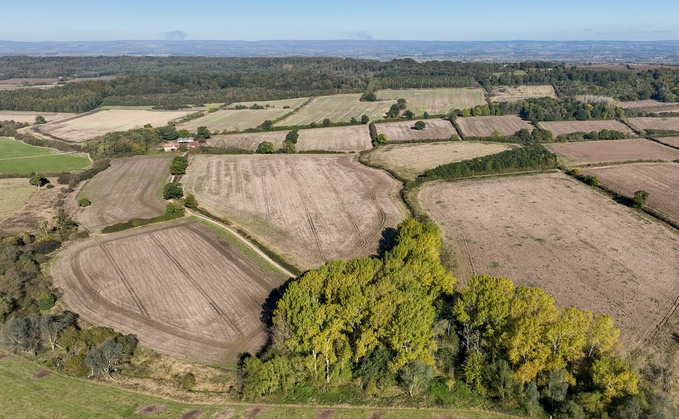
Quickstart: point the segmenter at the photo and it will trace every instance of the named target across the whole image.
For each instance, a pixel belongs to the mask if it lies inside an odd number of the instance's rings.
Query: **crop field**
[[[218,233],[196,221],[182,220],[100,237],[76,243],[60,253],[51,271],[68,304],[87,319],[123,332],[136,334],[141,344],[168,355],[206,362],[232,360],[241,352],[255,353],[266,341],[264,327],[259,319],[263,304],[271,291],[283,283],[286,278],[272,269],[268,270],[260,266],[267,262],[252,259],[255,255],[245,253]]]
[[[440,165],[498,153],[516,147],[515,145],[491,142],[445,141],[447,142],[404,144],[388,144],[377,148],[364,156],[370,163],[396,172],[401,178],[414,179],[427,170],[432,169]]]
[[[394,90],[381,90],[376,93],[378,99],[395,101],[401,98],[406,99],[407,108],[417,115],[421,115],[425,112],[432,114],[446,114],[455,109],[464,109],[485,104],[484,93],[482,89],[478,88],[453,88],[451,89],[416,89]]]
[[[16,178],[14,179],[0,179],[0,223],[22,208],[23,208],[26,203],[38,190],[38,188],[29,184],[28,180],[24,178]]]
[[[638,118],[629,118],[629,121],[635,126],[641,129],[647,130],[645,129],[670,130],[679,131],[679,117],[642,117]]]
[[[193,157],[187,174],[183,179],[185,192],[194,193],[200,205],[214,213],[225,217],[243,227],[287,260],[303,269],[314,268],[332,259],[345,259],[375,254],[383,230],[396,226],[403,216],[396,202],[398,182],[384,172],[364,167],[355,161],[355,156],[333,156],[283,155],[261,156],[200,156]]]
[[[166,111],[144,110],[122,110],[103,110],[66,120],[59,121],[39,126],[38,130],[44,134],[72,142],[84,142],[101,135],[115,131],[123,131],[150,124],[155,127],[164,126],[170,121],[186,116],[192,111]]]
[[[39,112],[23,111],[16,111],[0,110],[0,121],[11,120],[34,125],[36,116],[40,115],[44,117],[47,122],[52,122],[76,116],[75,114],[67,113],[59,113],[47,112],[43,113]]]
[[[207,141],[207,145],[214,147],[239,149],[244,150],[255,151],[260,143],[266,141],[271,142],[274,146],[275,149],[280,149],[288,132],[286,131],[273,131],[269,132],[246,133],[222,135],[212,135]]]
[[[588,121],[560,121],[540,122],[539,125],[544,129],[551,131],[554,137],[559,135],[580,132],[588,133],[593,131],[598,132],[604,129],[616,131],[632,135],[634,133],[626,125],[618,121],[612,120],[590,120]]]
[[[618,104],[619,107],[625,109],[637,109],[646,111],[651,112],[679,112],[679,103],[675,102],[662,102],[654,100],[641,100],[639,101],[623,101]]]
[[[196,131],[199,126],[206,126],[212,133],[216,130],[223,131],[238,131],[257,127],[267,120],[274,120],[292,111],[290,109],[274,108],[266,108],[268,109],[252,110],[248,109],[240,110],[220,110],[178,125],[178,129],[186,129],[192,132]]]
[[[313,123],[320,124],[326,118],[333,122],[349,122],[352,117],[360,119],[363,114],[367,115],[371,120],[379,120],[383,118],[390,107],[396,101],[390,101],[360,102],[361,94],[338,94],[340,95],[322,96],[312,99],[312,101],[298,112],[279,122],[275,125],[282,126],[286,126],[307,125]]]
[[[158,155],[118,159],[114,160],[111,166],[88,181],[78,195],[78,199],[83,198],[88,198],[92,204],[85,208],[79,209],[76,213],[71,215],[77,222],[90,231],[100,230],[104,227],[136,218],[149,218],[163,214],[165,210],[165,204],[161,198],[162,187],[170,175],[169,168],[172,156],[166,155]]]
[[[679,148],[679,137],[660,137],[662,138],[658,138],[658,141],[662,143],[675,148]]]
[[[372,148],[372,144],[368,127],[364,125],[354,126],[334,127],[299,130],[299,138],[296,147],[298,151],[306,151],[321,150],[337,152],[355,152],[365,150]]]
[[[556,98],[556,94],[552,85],[539,85],[535,86],[527,85],[521,85],[519,86],[497,86],[493,88],[493,92],[494,96],[491,97],[491,101],[496,102],[514,102],[530,98],[547,97]]]
[[[50,189],[31,186],[33,193],[27,200],[24,206],[20,207],[0,223],[0,236],[11,235],[26,231],[38,233],[41,225],[46,222],[51,226],[60,208],[60,203],[63,198],[62,187],[56,183],[56,178],[48,178],[55,187]],[[20,183],[16,188],[24,190],[24,193],[29,194]],[[26,185],[29,185],[28,179],[18,179]],[[20,203],[14,202],[15,208]]]
[[[417,130],[413,127],[416,121],[407,121],[388,123],[377,124],[375,125],[379,134],[383,134],[387,137],[388,141],[406,141],[425,140],[450,139],[451,136],[458,133],[449,121],[436,119],[434,120],[424,120],[425,128],[422,130]]]
[[[606,186],[620,194],[632,198],[635,191],[642,190],[649,192],[649,196],[646,206],[674,221],[679,223],[679,164],[645,163],[628,165],[580,169],[583,173],[595,176]]]
[[[679,159],[679,150],[675,150],[645,139],[628,139],[630,140],[596,141],[546,144],[546,147],[551,151],[561,156],[571,163],[580,164],[616,162],[620,162],[640,160],[663,160],[670,161],[675,159]]]
[[[504,116],[492,116],[470,117],[462,117],[455,119],[465,137],[490,137],[495,130],[499,131],[506,136],[511,135],[523,128],[527,129],[532,132],[534,128],[529,122],[523,120],[517,116],[513,115],[508,115]]]
[[[266,107],[267,104],[270,107],[277,108],[281,109],[287,106],[290,107],[285,111],[289,112],[299,107],[306,102],[310,98],[294,98],[292,99],[288,99],[265,101],[261,101],[241,102],[233,103],[227,106],[227,109],[234,109],[238,105],[246,106],[249,107],[255,104]]]
[[[90,165],[90,161],[84,154],[68,153],[63,153],[53,149],[32,146],[9,138],[0,138],[0,173],[15,173],[28,175],[34,172],[53,173],[68,172],[86,168]]]
[[[621,341],[632,346],[642,344],[662,321],[674,311],[679,292],[679,234],[642,213],[621,205],[563,174],[556,173],[456,182],[427,184],[419,194],[421,204],[442,229],[447,247],[454,255],[457,277],[464,282],[477,273],[510,278],[519,285],[538,286],[551,294],[560,306],[571,306],[611,315],[622,332]]]

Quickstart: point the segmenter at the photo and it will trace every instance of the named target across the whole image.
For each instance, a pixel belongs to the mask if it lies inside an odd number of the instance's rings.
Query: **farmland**
[[[393,171],[401,177],[408,179],[414,179],[425,171],[436,167],[440,165],[474,158],[497,153],[510,149],[513,145],[489,142],[446,141],[442,142],[418,144],[388,144],[377,148],[364,156],[370,163]]]
[[[454,88],[452,89],[417,89],[395,90],[384,90],[376,92],[378,99],[395,101],[401,98],[406,99],[407,108],[417,115],[421,115],[425,112],[432,114],[446,114],[455,109],[463,109],[485,104],[483,89],[477,88]]]
[[[455,119],[462,132],[464,137],[488,137],[492,135],[494,131],[500,131],[504,135],[508,136],[513,134],[521,129],[533,130],[533,126],[528,122],[523,120],[517,116],[513,115],[508,115],[504,116],[492,116],[470,117],[462,117]]]
[[[257,127],[267,120],[274,120],[292,111],[290,109],[274,108],[265,108],[267,109],[252,110],[248,109],[240,110],[220,110],[192,120],[183,124],[177,125],[178,129],[186,129],[194,133],[199,126],[205,126],[211,131],[219,130],[220,131],[238,131]]]
[[[279,108],[281,109],[287,106],[288,107],[287,112],[291,111],[299,107],[306,102],[309,98],[295,98],[291,99],[287,99],[266,101],[262,101],[240,102],[233,103],[227,106],[227,109],[234,109],[237,105],[243,106],[250,107],[256,104],[262,106],[267,107]]]
[[[649,196],[646,206],[679,224],[679,164],[634,164],[630,165],[593,168],[586,168],[580,169],[583,173],[597,177],[603,185],[632,199],[635,191],[642,190],[649,192]]]
[[[390,123],[376,124],[376,127],[379,134],[384,134],[389,142],[398,141],[431,140],[436,139],[449,139],[458,133],[449,121],[436,119],[437,120],[424,120],[425,128],[421,130],[414,129],[415,121],[403,121]]]
[[[114,160],[109,168],[99,173],[87,183],[79,193],[77,198],[87,198],[92,202],[91,206],[79,210],[71,216],[84,227],[91,231],[99,230],[106,226],[136,218],[148,218],[162,214],[165,209],[165,205],[160,198],[162,187],[169,176],[169,168],[171,156],[159,155]]]
[[[304,151],[321,150],[337,152],[353,152],[365,150],[372,148],[372,145],[368,127],[364,125],[350,126],[310,129],[300,130],[297,146],[297,151]]]
[[[593,191],[586,186],[561,174],[545,174],[482,180],[427,184],[419,194],[421,204],[442,229],[447,245],[454,255],[458,278],[466,282],[472,275],[482,273],[510,278],[518,284],[541,287],[552,295],[561,306],[573,305],[597,313],[609,313],[622,331],[622,341],[628,344],[641,344],[670,311],[679,293],[679,235],[662,225]]]
[[[641,160],[673,160],[679,158],[679,151],[669,148],[648,140],[642,139],[630,139],[631,140],[596,141],[567,143],[558,143],[545,145],[548,149],[564,158],[568,161],[575,164],[581,164],[615,162],[619,162]]]
[[[212,135],[207,141],[207,145],[215,147],[255,151],[259,143],[266,141],[271,142],[274,146],[275,149],[280,149],[287,133],[286,131],[274,131],[270,132],[247,133],[223,135]]]
[[[675,148],[679,148],[679,137],[660,137],[662,138],[658,138],[658,141]]]
[[[288,260],[305,269],[318,266],[331,259],[370,255],[375,253],[383,230],[396,225],[402,218],[402,212],[391,199],[399,183],[383,172],[366,168],[355,162],[353,156],[324,156],[277,155],[273,156],[195,156],[183,181],[185,190],[194,194],[203,207],[240,225]]]
[[[679,117],[640,117],[638,118],[629,118],[629,121],[635,126],[641,129],[645,130],[649,129],[664,130],[668,130],[679,131]]]
[[[40,188],[32,187],[34,193],[29,197],[24,206],[20,208],[0,223],[0,236],[5,235],[10,235],[25,231],[37,232],[43,223],[51,225],[60,207],[60,203],[63,198],[63,194],[59,185],[56,185],[56,178],[48,178],[56,187],[49,189],[44,187]],[[28,179],[19,179],[28,186]],[[17,188],[24,189],[24,186],[18,185]]]
[[[50,173],[69,172],[85,168],[90,165],[89,159],[84,154],[62,153],[52,149],[32,146],[9,138],[0,138],[0,173],[15,173],[24,175],[28,175],[34,172],[46,172]]]
[[[51,271],[68,304],[88,319],[126,333],[135,333],[142,344],[167,355],[203,361],[234,360],[237,354],[243,352],[255,353],[265,342],[266,336],[259,318],[262,305],[272,289],[282,284],[286,278],[272,270],[260,267],[264,262],[251,253],[246,253],[219,234],[195,221],[183,220],[169,224],[163,224],[105,236],[77,243],[60,253]]]
[[[16,179],[0,179],[0,223],[22,208],[31,197],[39,189],[34,186],[30,185],[27,179],[21,178]]]
[[[555,137],[564,134],[569,134],[577,132],[583,132],[588,133],[593,131],[598,132],[605,129],[625,133],[632,135],[633,133],[628,127],[619,121],[611,120],[590,120],[588,121],[562,121],[540,122],[540,126],[544,129],[551,131]]]
[[[313,123],[320,124],[326,118],[333,122],[349,122],[352,117],[360,119],[363,114],[367,115],[371,120],[377,120],[382,119],[391,106],[395,101],[360,102],[361,94],[340,94],[338,95],[315,97],[312,101],[299,111],[291,116],[277,123],[278,126],[286,126],[307,125]]]
[[[530,98],[545,97],[549,97],[556,98],[556,94],[552,85],[521,85],[519,86],[497,86],[493,88],[493,95],[490,99],[494,102],[514,102]]]
[[[161,111],[139,110],[102,110],[69,119],[38,126],[38,130],[44,134],[68,141],[75,142],[83,142],[104,134],[115,131],[123,131],[149,124],[155,127],[162,126],[173,120],[180,118],[192,112],[190,111]]]
[[[33,125],[35,122],[35,118],[39,115],[44,117],[47,122],[51,122],[72,117],[76,114],[64,113],[53,113],[47,112],[43,113],[39,112],[21,111],[12,111],[2,110],[0,113],[0,121],[12,120]]]
[[[625,109],[635,109],[642,110],[650,112],[679,112],[679,103],[673,102],[662,102],[654,100],[640,100],[638,101],[623,101],[618,104],[619,107]]]

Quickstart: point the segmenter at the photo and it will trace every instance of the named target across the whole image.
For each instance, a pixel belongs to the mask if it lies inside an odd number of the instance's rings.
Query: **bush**
[[[256,151],[257,154],[273,154],[275,150],[274,151],[274,147],[272,143],[267,141],[263,141],[265,142],[260,143],[257,148]]]
[[[296,144],[298,140],[299,135],[297,129],[295,129],[291,131],[286,135],[286,141],[290,141],[292,144]]]
[[[39,187],[41,187],[49,183],[49,180],[39,173],[34,173],[29,180],[29,184]]]
[[[387,143],[387,139],[385,135],[383,134],[378,134],[373,143],[374,146],[378,145],[385,144]]]
[[[425,123],[422,121],[417,121],[414,126],[415,129],[418,130],[423,130],[425,127]]]
[[[91,201],[87,198],[82,198],[77,201],[79,207],[87,207],[91,205]]]
[[[649,196],[648,192],[643,190],[639,190],[634,193],[634,196],[632,200],[632,204],[634,208],[642,208],[644,207]]]
[[[163,187],[163,199],[167,200],[172,199],[177,199],[183,197],[183,190],[181,184],[169,183]]]
[[[48,293],[44,293],[40,295],[40,297],[36,300],[37,304],[40,311],[47,311],[54,307],[56,301],[56,297],[53,295]]]
[[[184,203],[185,207],[190,209],[197,210],[198,208],[198,203],[194,195],[192,194],[188,194],[186,198]]]

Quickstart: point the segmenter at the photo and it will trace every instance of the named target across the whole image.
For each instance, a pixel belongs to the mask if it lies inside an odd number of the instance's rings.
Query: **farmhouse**
[[[175,151],[178,149],[176,144],[170,143],[162,145],[165,152],[174,151]]]
[[[199,147],[200,143],[197,141],[192,141],[188,142],[188,147],[190,148],[194,148]]]
[[[194,141],[194,137],[181,137],[177,139],[177,143],[181,144],[185,143],[187,144]]]

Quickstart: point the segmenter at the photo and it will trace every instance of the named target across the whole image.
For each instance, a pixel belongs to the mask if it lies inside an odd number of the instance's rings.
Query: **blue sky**
[[[0,40],[26,41],[114,40],[133,39],[156,40],[168,39],[253,40],[296,39],[300,40],[355,39],[443,40],[679,40],[679,0],[616,0],[506,1],[491,0],[481,1],[399,0],[363,1],[347,0],[330,2],[297,0],[272,0],[234,1],[200,0],[196,2],[168,0],[121,0],[106,2],[99,0],[82,1],[62,0],[58,2],[43,0],[0,0],[0,13],[4,16],[0,25]]]

